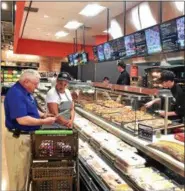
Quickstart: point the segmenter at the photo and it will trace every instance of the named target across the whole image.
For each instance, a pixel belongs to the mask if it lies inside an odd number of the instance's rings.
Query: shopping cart
[[[58,130],[38,130],[31,134],[31,151],[32,155],[31,160],[30,176],[28,185],[28,190],[31,188],[32,191],[79,191],[79,176],[78,153],[78,134],[76,130]]]

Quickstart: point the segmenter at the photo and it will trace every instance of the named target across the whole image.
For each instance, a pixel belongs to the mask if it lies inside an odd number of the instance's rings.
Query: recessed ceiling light
[[[62,31],[58,31],[55,35],[56,38],[59,38],[67,36],[69,33]]]
[[[101,12],[107,8],[102,6],[101,6],[97,4],[88,4],[79,14],[89,17],[93,17],[97,15]]]
[[[44,15],[44,18],[48,18],[49,16],[48,15]]]
[[[3,1],[1,6],[3,10],[7,10],[8,8],[8,7],[7,3],[4,2]]]
[[[77,22],[79,21],[69,21],[64,27],[68,29],[76,29],[83,25],[84,24]]]

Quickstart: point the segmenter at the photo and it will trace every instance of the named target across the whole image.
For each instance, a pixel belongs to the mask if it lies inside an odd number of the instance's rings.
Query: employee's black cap
[[[61,72],[61,74],[60,72],[57,78],[57,80],[63,80],[68,81],[68,82],[72,80],[71,75],[70,77],[69,73],[65,72]]]
[[[117,62],[117,66],[119,66],[123,68],[124,70],[126,67],[126,65],[123,60],[118,60]]]

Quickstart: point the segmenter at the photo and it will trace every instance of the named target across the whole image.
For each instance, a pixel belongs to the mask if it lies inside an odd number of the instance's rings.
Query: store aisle
[[[1,116],[2,122],[1,120],[2,126],[2,132],[1,136],[3,137],[1,137],[2,143],[2,178],[1,183],[2,181],[1,190],[4,191],[8,190],[8,176],[7,165],[5,151],[5,135],[6,131],[5,126],[4,120],[5,121],[4,109],[3,102],[1,102]]]

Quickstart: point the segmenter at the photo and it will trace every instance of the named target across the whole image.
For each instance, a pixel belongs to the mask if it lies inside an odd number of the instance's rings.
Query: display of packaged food
[[[101,176],[104,181],[108,186],[110,189],[110,190],[114,190],[114,191],[119,188],[117,187],[120,186],[127,185],[123,179],[121,179],[119,175],[113,171],[111,172],[103,173]],[[132,190],[128,185],[128,189],[129,188],[127,191]]]
[[[169,180],[163,180],[159,181],[156,181],[151,183],[150,185],[150,189],[153,191],[173,191],[176,186],[176,185]]]
[[[120,141],[119,140],[117,149],[121,151],[124,151],[125,149],[125,148],[131,151],[136,153],[137,151],[138,150],[134,147],[133,147],[122,141]]]
[[[147,145],[153,148],[163,152],[171,156],[177,160],[183,163],[184,163],[184,145],[182,144],[180,144],[176,142],[169,141],[165,141],[161,140],[161,141]]]
[[[116,161],[119,161],[117,162],[122,163],[122,165],[126,167],[137,166],[141,167],[145,166],[146,160],[142,157],[135,153],[128,150],[129,151],[124,151],[120,152],[119,156],[117,156]]]
[[[110,168],[102,159],[97,156],[96,157],[92,159],[87,161],[87,164],[94,170],[97,175],[101,175],[103,173],[108,172],[106,171],[110,170]]]
[[[95,157],[96,155],[97,154],[93,151],[89,149],[91,148],[86,147],[88,148],[79,149],[79,155],[86,161]]]

